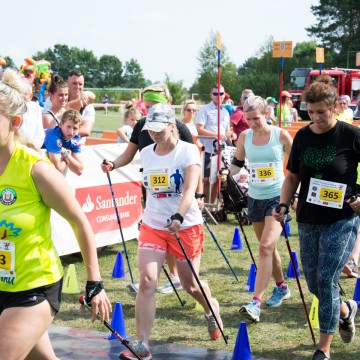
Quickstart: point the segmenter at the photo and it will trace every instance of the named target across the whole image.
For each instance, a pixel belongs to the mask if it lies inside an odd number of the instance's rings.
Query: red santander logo
[[[130,227],[141,219],[143,211],[141,201],[141,182],[126,182],[124,183],[112,184],[114,195],[113,199],[109,185],[103,185],[86,188],[77,188],[75,195],[90,223],[95,234],[111,231],[118,230],[118,222],[114,207],[114,200],[116,205],[121,225],[123,229]]]

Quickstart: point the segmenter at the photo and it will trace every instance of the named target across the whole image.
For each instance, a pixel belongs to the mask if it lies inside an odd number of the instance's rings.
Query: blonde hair
[[[0,82],[0,113],[4,116],[11,120],[15,116],[19,115],[22,116],[26,112],[27,108],[26,103],[23,96],[25,95],[27,90],[25,84],[23,80],[13,69],[8,68],[4,71],[2,79]]]
[[[245,102],[243,107],[243,111],[245,112],[254,111],[258,110],[260,113],[264,115],[266,112],[267,104],[266,100],[259,96],[250,96]]]
[[[192,99],[188,99],[190,100],[186,100],[183,106],[182,112],[183,111],[184,113],[187,108],[187,106],[191,104],[192,105],[193,105],[197,106],[196,101]]]
[[[62,125],[63,124],[69,120],[74,122],[76,124],[80,124],[80,126],[82,122],[82,118],[81,115],[79,111],[72,109],[68,109],[70,110],[66,110],[63,114],[60,121]]]

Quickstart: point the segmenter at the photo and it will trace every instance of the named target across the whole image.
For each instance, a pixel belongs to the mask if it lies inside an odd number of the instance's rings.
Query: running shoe
[[[162,286],[157,289],[157,292],[164,294],[168,294],[173,292],[174,291],[172,286],[170,282],[167,282]],[[183,289],[180,282],[179,278],[170,273],[170,277],[173,284],[176,290],[181,290]]]
[[[325,353],[322,350],[318,349],[317,349],[312,358],[312,360],[331,360],[329,356],[328,358]]]
[[[280,287],[275,286],[273,289],[272,296],[266,301],[266,305],[268,305],[270,307],[279,307],[282,303],[282,301],[290,298],[291,294],[291,293],[289,288],[287,284],[285,289],[283,289],[281,285]]]
[[[355,324],[354,320],[357,312],[357,303],[353,300],[347,300],[346,303],[349,309],[349,315],[347,319],[344,319],[340,318],[339,323],[339,332],[342,339],[344,343],[350,343],[354,339],[356,330],[355,328]]]
[[[353,259],[346,264],[342,270],[342,272],[348,276],[348,277],[357,278],[358,276],[358,265],[356,264],[355,263]]]
[[[261,310],[259,302],[255,300],[252,300],[246,305],[241,306],[239,312],[245,317],[250,320],[255,322],[259,322]]]
[[[132,347],[133,349],[139,357],[143,360],[151,360],[152,356],[150,351],[148,345],[144,343],[141,341],[135,341]],[[137,360],[137,359],[134,354],[132,354],[130,350],[126,349],[119,354],[119,358],[123,360]]]
[[[212,340],[216,340],[220,338],[221,334],[220,330],[214,317],[211,312],[211,314],[210,315],[204,314],[205,317],[207,321],[208,326],[208,330],[210,337]],[[216,316],[216,318],[222,330],[223,324],[220,315],[220,311],[219,304],[217,300],[213,298],[212,301],[212,308]]]
[[[130,295],[135,298],[138,292],[139,288],[139,283],[134,284],[132,283],[130,284],[128,284],[125,289],[126,289],[126,292]]]

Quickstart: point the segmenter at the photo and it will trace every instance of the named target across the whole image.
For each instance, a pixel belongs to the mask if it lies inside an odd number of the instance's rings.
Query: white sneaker
[[[162,286],[158,288],[157,287],[157,292],[164,294],[168,294],[173,292],[174,291],[172,286],[170,282],[167,282]],[[173,284],[176,290],[178,291],[183,289],[180,282],[179,278],[170,273],[170,277]]]

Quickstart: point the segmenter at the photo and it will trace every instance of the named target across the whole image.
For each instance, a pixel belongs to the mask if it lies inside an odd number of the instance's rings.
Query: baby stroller
[[[236,180],[232,176],[228,176],[226,183],[221,183],[221,190],[222,200],[221,209],[217,213],[217,221],[225,221],[227,218],[227,212],[233,213],[239,222],[243,225],[250,225],[251,223],[248,217],[247,200],[247,195],[248,189],[244,187],[239,185]],[[229,169],[229,165],[231,161],[234,156],[236,149],[235,147],[226,147],[221,150],[221,158],[225,169]]]

